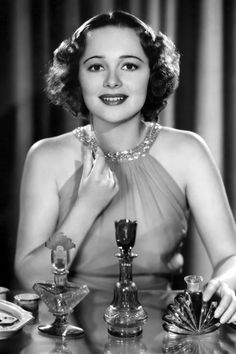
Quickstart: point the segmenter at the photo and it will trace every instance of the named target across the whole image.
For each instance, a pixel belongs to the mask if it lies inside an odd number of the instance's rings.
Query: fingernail
[[[216,310],[214,314],[214,317],[217,318],[219,317],[219,311]]]

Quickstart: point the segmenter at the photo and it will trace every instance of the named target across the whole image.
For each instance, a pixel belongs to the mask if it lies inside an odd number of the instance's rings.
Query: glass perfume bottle
[[[54,342],[54,346],[50,352],[50,353],[47,354],[75,354],[72,350],[69,343],[67,339],[62,337],[63,338],[57,338]]]
[[[142,336],[126,339],[128,338],[119,338],[108,335],[108,340],[104,347],[104,353],[102,354],[119,354],[147,354],[147,348],[145,344],[144,344],[142,340]]]
[[[76,245],[62,233],[55,234],[46,242],[45,246],[51,249],[51,260],[54,276],[54,282],[39,282],[34,284],[33,288],[47,306],[50,312],[55,316],[55,320],[52,324],[46,325],[41,325],[37,328],[43,333],[56,336],[67,337],[76,337],[81,336],[84,332],[82,328],[74,326],[68,323],[68,315],[72,312],[74,308],[89,292],[87,285],[79,286],[67,280],[69,259],[69,250]]]
[[[132,278],[132,263],[137,254],[132,253],[132,249],[135,243],[137,223],[136,221],[132,221],[125,219],[115,222],[115,233],[117,246],[119,247],[120,252],[115,255],[119,260],[120,273],[119,277],[119,281],[115,284],[113,301],[104,313],[104,319],[108,325],[108,333],[117,337],[130,338],[138,336],[142,333],[144,323],[146,322],[148,315],[141,305],[138,299],[138,292],[137,287]]]
[[[188,288],[183,292],[177,295],[174,300],[174,304],[169,304],[163,317],[164,322],[163,327],[166,331],[178,334],[191,334],[189,335],[198,334],[198,335],[212,332],[220,326],[219,320],[214,317],[214,313],[217,306],[217,301],[211,300],[207,302],[203,302],[203,296],[201,288],[201,284],[203,280],[202,276],[194,275],[189,275],[184,278]]]

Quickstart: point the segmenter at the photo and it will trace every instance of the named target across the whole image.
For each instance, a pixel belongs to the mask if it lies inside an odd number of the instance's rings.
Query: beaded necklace
[[[104,152],[104,155],[107,160],[120,162],[125,161],[131,161],[138,158],[142,156],[142,157],[146,156],[157,136],[161,128],[160,123],[150,123],[145,137],[143,141],[134,148],[116,152]],[[96,152],[98,144],[94,135],[88,133],[85,127],[79,127],[73,130],[73,134],[82,142],[87,146],[89,146],[92,151]]]

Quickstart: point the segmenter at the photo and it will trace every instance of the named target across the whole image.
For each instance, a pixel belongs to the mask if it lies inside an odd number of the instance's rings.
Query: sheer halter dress
[[[169,285],[173,272],[167,265],[180,245],[186,235],[187,227],[188,213],[185,196],[177,184],[165,169],[151,154],[151,149],[154,144],[158,144],[158,135],[162,127],[157,123],[145,123],[149,126],[144,140],[135,148],[121,152],[111,153],[105,153],[106,160],[118,179],[119,191],[102,213],[98,217],[90,229],[84,240],[72,265],[71,271],[76,281],[86,282],[91,288],[113,288],[114,283],[117,279],[119,272],[117,259],[113,256],[117,250],[114,231],[114,221],[126,218],[132,220],[136,220],[138,224],[136,241],[134,250],[138,255],[133,264],[134,279],[138,287],[144,289],[166,289]],[[77,195],[83,166],[81,161],[75,174],[62,189],[60,193],[61,208],[59,222],[67,215]],[[80,143],[89,146],[92,150],[96,150],[97,144],[89,126],[75,128],[73,133]],[[176,269],[173,273],[179,273],[181,269]]]

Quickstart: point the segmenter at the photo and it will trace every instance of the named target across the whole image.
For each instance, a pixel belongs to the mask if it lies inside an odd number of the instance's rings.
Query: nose
[[[106,77],[104,81],[104,85],[102,86],[112,88],[117,88],[121,86],[122,84],[121,80],[120,80],[119,76],[116,71],[117,70],[109,70]]]

